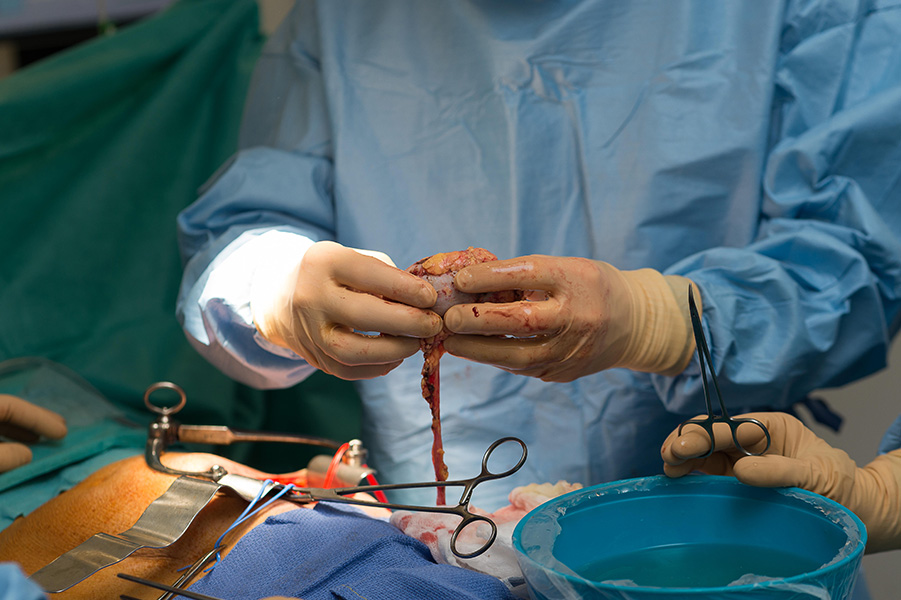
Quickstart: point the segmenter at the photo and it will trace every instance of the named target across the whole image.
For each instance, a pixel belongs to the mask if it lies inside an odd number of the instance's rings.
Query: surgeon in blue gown
[[[843,385],[883,368],[901,305],[901,11],[886,2],[860,0],[732,2],[677,0],[654,2],[582,1],[298,2],[259,60],[246,108],[240,149],[177,220],[186,267],[176,312],[196,349],[232,378],[263,389],[294,386],[317,369],[359,382],[370,461],[386,482],[432,480],[430,414],[421,396],[419,342],[445,326],[453,332],[440,368],[443,433],[450,478],[473,476],[489,443],[516,434],[530,446],[529,460],[516,476],[479,490],[473,503],[495,510],[514,485],[563,479],[588,484],[660,472],[659,444],[678,423],[704,409],[699,372],[684,308],[689,283],[694,283],[723,396],[732,412],[790,408],[814,389]],[[513,306],[457,306],[440,318],[430,308],[435,292],[402,270],[424,256],[471,247],[487,247],[501,261],[460,271],[455,285],[470,292],[517,288],[538,292]]]

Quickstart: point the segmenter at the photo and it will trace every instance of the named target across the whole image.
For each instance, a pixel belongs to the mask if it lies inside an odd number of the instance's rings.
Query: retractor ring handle
[[[144,394],[144,404],[149,410],[160,415],[165,416],[179,412],[186,405],[186,395],[183,389],[179,386],[171,382],[161,381],[153,384],[148,387]],[[163,389],[175,391],[179,398],[179,402],[172,406],[160,406],[153,404],[150,400],[151,395],[155,392]]]

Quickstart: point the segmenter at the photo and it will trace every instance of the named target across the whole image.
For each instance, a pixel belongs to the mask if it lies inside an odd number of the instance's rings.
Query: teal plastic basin
[[[513,534],[514,549],[534,600],[570,599],[671,600],[704,598],[716,600],[789,599],[845,600],[850,596],[866,543],[866,531],[861,521],[850,511],[825,497],[795,488],[766,489],[747,486],[730,477],[695,475],[673,480],[663,476],[626,480],[573,491],[538,507],[521,519]]]

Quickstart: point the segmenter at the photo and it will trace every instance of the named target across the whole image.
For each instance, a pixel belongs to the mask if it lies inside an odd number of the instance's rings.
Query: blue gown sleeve
[[[260,58],[251,83],[239,146],[245,149],[213,176],[198,200],[177,217],[179,244],[185,266],[176,312],[190,343],[207,359],[230,377],[257,388],[286,388],[304,379],[316,370],[297,355],[260,337],[253,323],[250,307],[251,284],[260,265],[271,266],[272,256],[281,257],[286,265],[297,262],[312,242],[334,238],[331,143],[316,45],[315,18],[286,19],[285,24],[269,41]]]
[[[895,450],[901,449],[901,416],[899,416],[892,424],[886,432],[880,443],[879,450],[880,454],[891,452]]]
[[[43,600],[47,597],[38,586],[26,578],[24,574],[16,563],[0,563],[0,600]]]
[[[748,184],[761,185],[762,205],[758,235],[748,247],[721,247],[701,251],[672,266],[667,272],[688,276],[702,292],[704,323],[725,400],[736,408],[787,407],[815,389],[839,386],[884,368],[891,337],[898,331],[901,294],[901,60],[901,11],[865,2],[836,3],[810,11],[810,2],[791,4],[781,35],[781,49],[773,89],[769,150],[763,161],[763,181]],[[669,409],[685,413],[696,412],[699,382],[696,358],[683,376],[672,379],[653,375],[654,383]]]

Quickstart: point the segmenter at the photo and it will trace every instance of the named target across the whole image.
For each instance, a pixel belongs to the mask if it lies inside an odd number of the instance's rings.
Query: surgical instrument
[[[461,519],[450,539],[451,551],[460,558],[473,558],[485,552],[497,538],[497,525],[489,518],[471,511],[469,505],[475,488],[484,482],[508,477],[519,470],[527,460],[527,447],[523,441],[514,437],[506,437],[493,442],[483,455],[480,472],[472,478],[446,481],[357,486],[336,488],[304,487],[230,473],[217,464],[202,472],[181,471],[166,467],[160,459],[169,442],[207,436],[212,431],[212,439],[229,439],[236,434],[233,430],[179,425],[168,418],[185,404],[184,392],[174,384],[164,382],[152,385],[145,396],[145,403],[160,416],[149,428],[145,459],[150,468],[178,476],[163,495],[153,501],[130,529],[120,534],[98,533],[34,573],[31,578],[46,591],[53,593],[66,590],[101,569],[123,560],[140,548],[164,548],[180,538],[196,516],[222,488],[228,488],[252,504],[276,496],[300,504],[323,501],[392,509],[456,515]],[[463,487],[458,504],[451,506],[427,506],[389,503],[352,497],[356,493],[378,493],[382,491],[437,487]],[[495,473],[489,463],[496,449],[509,444],[518,444],[519,456],[513,467]],[[486,524],[490,531],[473,551],[464,552],[458,545],[460,535],[468,526]],[[162,408],[149,403],[150,392],[165,388],[178,392],[180,399],[175,406]],[[239,432],[242,441],[297,441],[305,437],[259,432]],[[363,472],[374,472],[362,465]]]
[[[222,599],[207,595],[198,593],[153,581],[141,578],[124,573],[118,573],[116,577],[173,594],[177,597],[180,596],[194,600],[222,600]],[[127,599],[131,597],[122,594],[119,599]]]
[[[474,489],[481,483],[510,476],[522,467],[527,457],[527,447],[523,441],[514,437],[506,437],[493,442],[483,455],[480,473],[474,477],[460,480],[359,486],[338,488],[293,487],[281,498],[301,504],[321,501],[381,507],[390,509],[453,514],[461,517],[461,523],[457,526],[451,539],[451,551],[460,558],[472,558],[485,552],[496,539],[497,527],[489,518],[470,512],[469,505]],[[169,418],[186,404],[186,395],[180,387],[171,382],[157,382],[147,389],[144,400],[148,408],[159,416],[149,429],[145,458],[150,468],[167,473],[206,479],[230,488],[249,501],[267,496],[284,488],[284,484],[270,481],[266,482],[240,475],[230,474],[221,466],[215,465],[203,472],[189,472],[167,468],[161,461],[162,454],[172,440],[216,443],[220,440],[251,441],[284,441],[299,442],[307,437],[288,434],[268,434],[264,432],[239,432],[225,428],[180,425]],[[463,487],[460,498],[456,506],[424,506],[364,500],[348,497],[358,493],[372,493],[392,490],[430,488],[438,487]],[[473,552],[462,552],[457,545],[459,535],[466,527],[478,523],[485,523],[491,529],[487,541]],[[489,466],[489,458],[499,446],[510,443],[518,444],[520,448],[519,459],[510,469],[494,473]],[[178,394],[179,400],[173,407],[162,407],[152,403],[149,398],[156,390],[170,389]],[[328,441],[321,438],[311,438],[316,445],[328,445]]]
[[[493,544],[497,535],[497,525],[487,517],[471,512],[469,506],[474,489],[483,482],[507,477],[518,471],[527,460],[527,447],[523,441],[515,437],[505,437],[493,442],[483,455],[480,473],[469,479],[427,482],[375,485],[328,489],[316,488],[295,488],[288,491],[284,499],[301,503],[320,501],[389,508],[395,510],[402,510],[451,514],[461,517],[461,522],[457,525],[451,538],[451,550],[459,558],[471,558],[481,555]],[[458,503],[454,506],[424,506],[378,502],[347,497],[357,493],[369,493],[379,491],[426,488],[437,487],[463,487]],[[461,551],[457,545],[459,536],[467,527],[477,523],[486,523],[490,529],[490,534],[483,544],[469,553]],[[508,469],[500,472],[494,472],[489,465],[491,456],[498,447],[510,443],[519,444],[521,453],[516,463]]]
[[[145,406],[152,412],[158,415],[157,419],[150,425],[145,450],[145,458],[149,466],[159,471],[171,474],[201,476],[208,478],[215,477],[214,467],[204,474],[174,470],[160,463],[160,457],[167,447],[175,442],[217,445],[229,445],[236,442],[276,442],[302,444],[325,447],[334,451],[340,447],[341,443],[325,438],[300,434],[283,433],[235,429],[223,426],[185,425],[174,420],[170,417],[181,410],[186,404],[186,395],[182,388],[174,383],[164,381],[155,383],[148,387],[144,395]],[[175,392],[179,400],[172,406],[163,406],[151,402],[151,395],[160,390],[169,390]]]
[[[737,450],[748,456],[758,456],[763,454],[769,449],[771,442],[770,433],[762,422],[753,418],[740,418],[730,417],[725,405],[718,383],[709,349],[707,345],[691,287],[689,285],[688,300],[690,317],[698,354],[707,411],[707,416],[689,419],[680,424],[678,431],[679,436],[687,425],[696,425],[702,428],[708,435],[710,442],[710,450],[697,458],[703,458],[712,455],[716,448],[716,443],[714,435],[714,424],[719,423],[726,423],[730,428],[733,442]],[[750,452],[741,443],[738,437],[738,430],[740,426],[745,424],[751,424],[759,427],[766,439],[766,446],[761,452]],[[720,405],[721,415],[715,415],[712,406],[707,371],[708,367],[710,371],[710,376]]]
[[[178,590],[182,590],[192,583],[195,576],[211,562],[218,557],[224,546],[217,545],[205,555],[201,556],[194,564],[185,568],[185,572],[170,586]],[[157,600],[172,600],[180,594],[169,591],[160,596]]]

